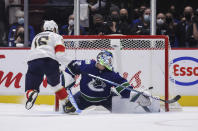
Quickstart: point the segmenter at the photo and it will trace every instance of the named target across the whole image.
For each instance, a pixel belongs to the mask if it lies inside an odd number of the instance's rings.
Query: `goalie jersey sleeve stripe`
[[[117,92],[123,97],[126,98],[128,98],[130,93],[128,92],[131,92],[127,90],[120,86],[116,86],[118,87],[115,87]],[[134,89],[133,88],[127,81],[123,83],[120,85],[127,87]]]
[[[123,86],[129,86],[130,88],[134,88],[132,87],[131,87],[127,80],[125,78],[121,77],[119,73],[114,73],[114,75],[112,76],[114,76],[111,81],[115,82],[116,83],[121,84]],[[115,87],[117,92],[124,98],[129,98],[130,94],[130,91],[126,89],[122,88],[124,87],[119,86],[117,87]]]

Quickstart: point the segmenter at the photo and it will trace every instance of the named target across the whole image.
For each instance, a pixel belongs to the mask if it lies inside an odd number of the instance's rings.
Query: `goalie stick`
[[[79,114],[83,111],[79,109],[77,104],[70,89],[68,87],[67,91],[68,95],[68,98],[69,100],[76,110],[75,112],[78,114]]]
[[[76,83],[74,82],[67,87],[67,88],[64,86],[64,89],[65,87],[68,94],[68,98],[69,100],[76,110],[75,112],[78,114],[79,114],[83,111],[79,109],[77,104],[74,98],[70,88]],[[65,80],[63,72],[62,75],[62,81],[64,84],[63,85],[65,85]]]
[[[161,101],[169,104],[172,103],[177,102],[181,97],[182,96],[178,95],[172,99],[168,100],[164,100],[158,97],[153,96],[148,94],[143,93],[145,92],[138,91],[128,87],[126,87],[120,84],[110,81],[106,79],[102,78],[101,77],[86,73],[87,75],[93,78],[95,78],[106,82],[115,86],[119,86],[124,88],[130,91],[137,92],[135,93],[141,94],[147,97],[149,97],[153,99]]]

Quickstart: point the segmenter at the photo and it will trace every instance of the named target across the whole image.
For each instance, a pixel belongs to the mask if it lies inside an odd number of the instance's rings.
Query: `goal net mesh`
[[[135,38],[137,39],[133,38],[135,39],[120,39],[120,43],[121,49],[146,49],[144,50],[149,49],[147,50],[154,49],[158,50],[161,49],[165,49],[165,40],[155,39],[140,39],[142,40]],[[64,41],[67,49],[79,48],[84,49],[109,49],[113,48],[112,45],[111,39],[97,39],[99,40],[93,39],[87,39],[79,40],[81,39],[71,40],[68,39]]]

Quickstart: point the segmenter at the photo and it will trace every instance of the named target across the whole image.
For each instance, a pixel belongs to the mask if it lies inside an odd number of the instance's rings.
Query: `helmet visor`
[[[98,60],[99,64],[100,64],[106,67],[107,69],[112,71],[113,69],[113,65],[112,67],[113,60],[111,56],[105,56],[105,54],[98,57],[100,58]]]

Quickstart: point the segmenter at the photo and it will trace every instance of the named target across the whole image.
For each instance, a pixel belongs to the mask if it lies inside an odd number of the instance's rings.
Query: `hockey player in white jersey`
[[[67,60],[65,52],[65,47],[63,41],[63,37],[56,33],[58,33],[58,27],[56,23],[52,20],[48,20],[50,21],[45,21],[43,26],[44,32],[42,32],[36,35],[32,42],[29,59],[28,62],[28,69],[26,74],[25,83],[25,89],[27,101],[25,106],[27,110],[31,109],[34,104],[40,90],[39,89],[43,79],[43,76],[46,75],[48,84],[52,87],[52,89],[56,94],[62,102],[63,104],[64,105],[67,94],[66,90],[60,85],[60,67],[63,67],[67,65]]]

